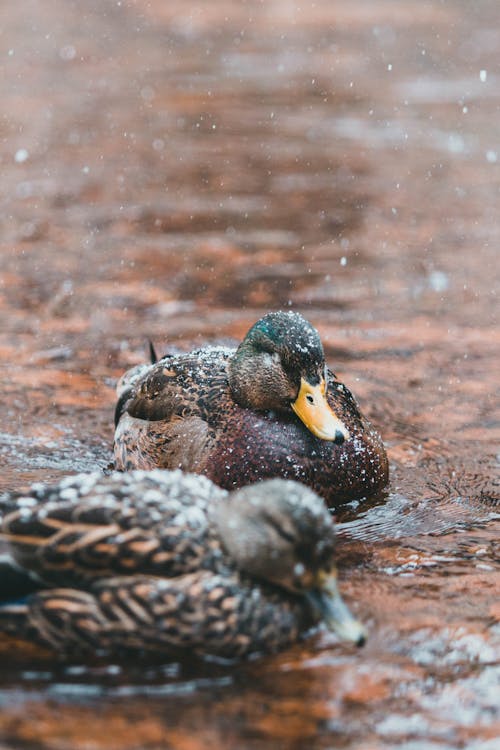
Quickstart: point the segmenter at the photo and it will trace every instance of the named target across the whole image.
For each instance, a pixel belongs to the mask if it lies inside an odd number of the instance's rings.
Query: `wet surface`
[[[497,2],[328,1],[298,9],[294,3],[99,2],[6,2],[0,9],[2,75],[0,341],[2,365],[1,490],[107,465],[111,459],[113,385],[124,369],[144,358],[148,336],[162,350],[238,339],[265,310],[287,306],[301,311],[319,328],[331,366],[354,393],[386,441],[392,472],[388,494],[342,512],[340,554],[344,593],[371,632],[363,651],[350,650],[323,633],[277,656],[241,665],[55,665],[46,655],[2,644],[0,737],[4,747],[75,748],[376,748],[493,750],[499,736],[500,636],[498,521],[498,313],[500,37]]]

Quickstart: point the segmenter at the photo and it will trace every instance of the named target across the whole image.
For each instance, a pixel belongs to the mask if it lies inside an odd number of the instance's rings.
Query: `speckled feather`
[[[0,605],[0,630],[29,638],[66,656],[79,651],[110,652],[133,649],[179,654],[184,648],[197,653],[233,657],[287,646],[317,620],[304,596],[294,593],[295,578],[331,566],[334,547],[334,525],[321,499],[302,485],[275,479],[229,494],[201,476],[155,470],[151,472],[137,471],[105,477],[96,473],[71,477],[52,487],[35,485],[29,493],[3,496],[0,507],[3,513],[2,536],[7,541],[16,564],[36,574],[47,588],[29,596],[25,604]]]
[[[16,561],[21,566],[36,573],[43,581],[52,584],[81,584],[100,577],[137,572],[175,576],[204,567],[215,567],[216,560],[221,558],[220,542],[207,516],[211,504],[228,494],[203,477],[175,472],[155,471],[150,472],[138,471],[125,474],[115,473],[105,479],[100,473],[70,477],[54,487],[35,486],[32,496],[13,496],[2,501],[5,514],[1,530],[8,539]]]
[[[243,657],[260,652],[270,652],[287,647],[315,622],[298,597],[284,597],[270,587],[243,582],[239,575],[220,575],[199,571],[170,580],[145,576],[118,577],[98,580],[87,590],[63,588],[40,592],[29,599],[28,607],[21,605],[0,608],[0,629],[18,637],[22,635],[43,646],[58,652],[63,657],[90,652],[99,655],[126,653],[131,651],[158,652],[167,657],[202,656],[210,655],[225,658]]]
[[[323,496],[329,506],[376,493],[387,483],[389,465],[381,438],[360,411],[350,391],[329,370],[327,399],[331,407],[349,430],[350,438],[341,445],[315,437],[290,409],[254,410],[239,405],[234,399],[229,382],[229,369],[235,350],[211,347],[183,355],[166,357],[147,368],[143,366],[125,374],[119,387],[120,396],[115,437],[115,465],[120,471],[135,468],[180,468],[206,475],[220,486],[230,489],[273,476],[295,479],[306,484]],[[313,352],[312,327],[297,314],[293,319],[297,348],[306,368],[309,359],[319,371],[323,366],[317,351]],[[302,344],[297,331],[301,319],[306,327]],[[288,350],[285,355],[289,366],[291,354]]]

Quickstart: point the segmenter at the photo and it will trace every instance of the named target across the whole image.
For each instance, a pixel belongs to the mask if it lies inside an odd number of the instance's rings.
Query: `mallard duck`
[[[361,413],[351,393],[326,366],[322,344],[317,330],[297,312],[274,312],[266,315],[254,324],[236,350],[222,347],[208,347],[186,354],[166,356],[150,365],[140,365],[125,373],[119,384],[115,421],[115,466],[118,470],[168,468],[204,474],[220,486],[230,489],[275,476],[297,480],[309,486],[324,498],[329,506],[377,493],[388,481],[388,463],[382,440]]]
[[[365,637],[363,626],[354,619],[338,594],[334,562],[334,523],[321,498],[306,487],[290,480],[272,479],[228,493],[202,476],[156,470],[103,476],[98,473],[71,477],[52,487],[36,485],[23,496],[4,496],[2,532],[16,565],[31,573],[43,588],[20,602],[0,604],[0,631],[27,638],[64,655],[86,652],[107,654],[135,650],[179,656],[185,652],[231,658],[279,649],[295,641],[304,630],[322,620],[342,637],[361,645]]]

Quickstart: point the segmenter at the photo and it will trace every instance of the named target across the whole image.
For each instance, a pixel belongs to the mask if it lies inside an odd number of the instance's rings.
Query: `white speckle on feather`
[[[16,505],[21,508],[26,507],[31,507],[37,504],[37,500],[34,497],[30,496],[22,496],[24,497],[20,497],[16,498]]]
[[[191,528],[200,528],[207,525],[207,521],[206,514],[199,508],[195,506],[186,508],[175,518],[173,524],[181,526],[188,526]]]
[[[303,575],[305,571],[305,566],[301,563],[300,562],[295,564],[293,571],[295,576],[299,577]]]
[[[61,500],[74,501],[78,499],[79,495],[78,490],[74,487],[68,487],[63,489],[62,489],[59,496]]]

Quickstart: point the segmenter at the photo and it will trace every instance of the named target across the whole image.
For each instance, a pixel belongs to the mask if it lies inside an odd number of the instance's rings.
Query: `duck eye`
[[[311,394],[307,394],[306,396],[306,400],[307,400],[309,404],[314,404],[314,399],[312,395]]]

